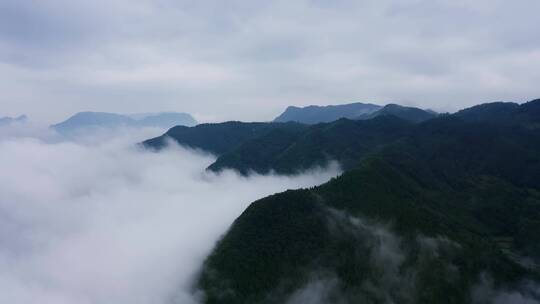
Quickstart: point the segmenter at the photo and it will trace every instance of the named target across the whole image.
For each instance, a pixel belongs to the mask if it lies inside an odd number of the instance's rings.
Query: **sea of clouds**
[[[0,303],[21,304],[78,304],[101,303],[128,304],[193,303],[192,290],[193,280],[206,256],[232,223],[252,201],[277,192],[320,184],[339,174],[339,168],[316,169],[296,176],[287,177],[274,175],[242,177],[230,170],[219,174],[206,172],[205,168],[214,161],[215,156],[173,145],[159,153],[146,151],[136,145],[139,141],[159,134],[161,130],[134,130],[126,129],[99,133],[66,140],[46,129],[27,125],[14,125],[0,129]]]

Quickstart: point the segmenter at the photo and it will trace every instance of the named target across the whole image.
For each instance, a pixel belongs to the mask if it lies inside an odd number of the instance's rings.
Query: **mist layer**
[[[5,303],[132,303],[191,303],[195,301],[191,293],[192,279],[197,273],[205,257],[219,238],[250,203],[259,198],[288,189],[317,185],[338,174],[338,168],[316,170],[292,177],[254,175],[244,178],[229,170],[217,175],[203,170],[216,159],[211,155],[173,145],[159,154],[145,151],[133,146],[133,136],[126,136],[127,131],[103,141],[94,139],[80,142],[44,139],[26,134],[14,136],[5,131],[0,139],[0,248],[0,302]]]

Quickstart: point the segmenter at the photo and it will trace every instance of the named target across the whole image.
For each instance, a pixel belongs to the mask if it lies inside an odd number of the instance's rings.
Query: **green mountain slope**
[[[304,125],[296,123],[253,123],[231,122],[216,124],[203,124],[192,128],[182,127],[175,127],[162,136],[143,142],[146,147],[161,148],[169,138],[180,144],[209,151],[219,156],[215,163],[209,166],[209,170],[218,171],[228,168],[234,169],[245,175],[250,172],[265,173],[272,171],[284,174],[290,174],[317,166],[325,166],[332,160],[338,161],[345,170],[353,168],[364,156],[377,150],[386,145],[406,136],[417,128],[411,123],[394,115],[385,115],[381,114],[370,119],[356,121],[345,119],[313,125]],[[540,127],[539,101],[533,101],[522,105],[493,103],[477,106],[455,113],[452,117],[469,122],[479,122],[503,125],[521,125],[530,128]],[[388,109],[396,108],[405,113],[420,111],[424,113],[419,116],[408,116],[408,120],[419,120],[427,112],[430,118],[436,115],[422,110],[397,106],[383,108]]]
[[[519,105],[515,103],[499,102],[483,104],[459,111],[455,115],[465,120],[470,121],[485,122],[497,124],[516,125],[520,125],[532,128],[540,128],[540,98],[539,100],[535,100]]]
[[[268,197],[253,203],[235,222],[205,263],[197,285],[205,294],[205,303],[350,303],[492,303],[497,295],[478,295],[474,289],[482,284],[482,277],[491,276],[494,288],[502,290],[518,290],[524,279],[538,280],[540,250],[540,130],[525,126],[466,121],[456,116],[444,116],[416,126],[410,134],[365,158],[356,168],[321,186],[310,189],[290,191]],[[522,105],[521,115],[534,116],[535,103]]]
[[[174,141],[179,144],[192,148],[201,149],[219,155],[230,151],[237,147],[241,144],[248,140],[260,137],[274,130],[282,130],[294,132],[297,130],[302,130],[307,126],[297,123],[264,123],[256,122],[250,123],[231,121],[231,122],[208,124],[202,124],[192,127],[177,126],[172,128],[163,135],[152,139],[147,140],[142,143],[144,147],[158,150],[162,148],[166,145],[168,140]]]
[[[331,123],[325,123],[314,125],[304,129],[286,129],[274,130],[263,136],[245,142],[236,148],[222,155],[208,168],[216,172],[226,168],[236,169],[244,175],[252,171],[265,174],[272,170],[278,173],[289,174],[308,169],[317,166],[325,167],[332,160],[338,161],[344,169],[349,169],[355,166],[362,157],[373,151],[406,135],[413,126],[409,123],[393,116],[384,116],[369,120],[361,121],[356,121],[345,119],[341,119]]]

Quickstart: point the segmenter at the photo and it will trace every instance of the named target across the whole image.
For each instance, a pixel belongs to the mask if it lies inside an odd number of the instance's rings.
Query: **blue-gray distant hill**
[[[287,108],[286,111],[276,118],[273,122],[287,122],[292,121],[307,124],[328,123],[343,118],[358,120],[365,120],[374,118],[380,116],[392,115],[413,123],[418,123],[428,120],[437,116],[438,114],[432,111],[411,107],[403,106],[395,104],[389,104],[383,107],[374,104],[356,103],[351,104],[322,106],[310,106],[302,108],[292,106]]]
[[[362,120],[371,119],[380,116],[392,115],[407,121],[415,123],[419,123],[434,118],[438,115],[436,112],[429,110],[424,110],[419,108],[403,106],[395,104],[388,104],[382,108],[372,113],[366,114],[361,115],[354,118]]]
[[[349,104],[338,105],[318,106],[313,105],[300,108],[301,107],[290,106],[280,115],[274,119],[274,122],[287,122],[291,121],[309,124],[313,124],[325,122],[331,122],[343,118],[353,119],[360,116],[370,114],[382,108],[381,106],[367,103],[351,103]]]
[[[6,126],[16,122],[21,123],[26,122],[27,120],[27,116],[25,115],[21,115],[19,116],[14,118],[12,117],[0,117],[0,127],[2,126]]]
[[[51,126],[54,129],[60,133],[65,134],[86,130],[106,128],[129,127],[154,127],[167,129],[178,125],[187,126],[193,126],[198,123],[190,114],[170,112],[151,114],[143,114],[125,115],[112,113],[98,112],[79,112],[65,121]]]

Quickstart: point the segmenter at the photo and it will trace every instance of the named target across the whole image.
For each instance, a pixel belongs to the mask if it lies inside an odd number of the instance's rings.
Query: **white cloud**
[[[193,276],[218,238],[250,202],[267,195],[289,189],[319,184],[337,174],[337,170],[315,171],[292,177],[270,176],[253,176],[246,178],[229,171],[218,175],[204,172],[204,168],[215,159],[210,155],[173,146],[161,153],[142,151],[132,145],[134,137],[110,138],[100,144],[96,141],[72,142],[24,137],[3,136],[0,140],[0,242],[0,302],[17,304],[42,303],[66,303],[75,304],[98,303],[128,303],[132,304],[161,303],[174,299],[179,303],[190,303],[192,299],[189,291]]]

